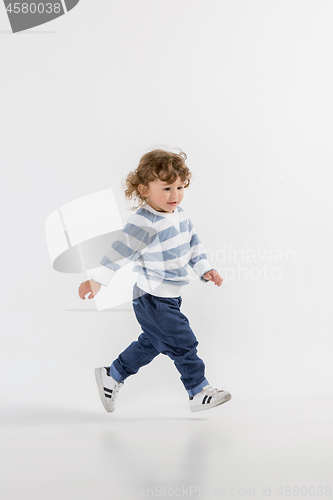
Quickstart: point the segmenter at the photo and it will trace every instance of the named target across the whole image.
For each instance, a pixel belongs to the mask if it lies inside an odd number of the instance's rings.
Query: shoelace
[[[218,389],[215,388],[209,385],[205,387],[204,388],[205,393],[209,396],[213,396],[215,395],[219,392]]]
[[[112,401],[116,398],[117,394],[119,391],[121,387],[121,385],[120,384],[116,384],[114,388],[112,393],[111,400]]]

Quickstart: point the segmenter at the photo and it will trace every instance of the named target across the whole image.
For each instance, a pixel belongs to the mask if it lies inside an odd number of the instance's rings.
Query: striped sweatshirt
[[[158,212],[149,205],[145,204],[129,217],[125,226],[100,262],[101,266],[90,271],[89,276],[95,281],[107,287],[116,271],[128,263],[134,262],[133,271],[138,273],[137,280],[137,286],[146,293],[161,297],[179,297],[182,287],[189,284],[188,265],[192,268],[202,281],[207,282],[202,276],[207,272],[213,269],[209,263],[203,246],[195,230],[191,221],[179,206],[171,213]]]

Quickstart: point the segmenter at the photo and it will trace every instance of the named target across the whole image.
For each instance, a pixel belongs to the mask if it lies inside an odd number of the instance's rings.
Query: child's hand
[[[94,298],[99,291],[102,285],[98,283],[91,279],[86,281],[82,283],[81,284],[79,288],[79,295],[81,299],[85,300],[85,295],[90,292],[88,299],[90,299]]]
[[[203,275],[203,278],[210,281],[213,281],[218,287],[222,285],[223,280],[219,273],[215,270],[213,269]]]

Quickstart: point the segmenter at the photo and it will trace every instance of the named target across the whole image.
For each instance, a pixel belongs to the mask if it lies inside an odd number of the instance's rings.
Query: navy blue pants
[[[160,353],[167,355],[172,359],[181,376],[180,378],[190,396],[197,394],[208,382],[204,375],[205,367],[204,362],[197,356],[197,348],[198,342],[190,326],[187,318],[180,310],[182,300],[181,296],[176,298],[158,297],[142,291],[135,283],[133,290],[133,307],[136,317],[142,328],[142,332],[136,341],[132,342],[118,357],[112,364],[110,368],[110,375],[119,382],[123,382],[126,378],[138,372],[141,367],[148,364]]]

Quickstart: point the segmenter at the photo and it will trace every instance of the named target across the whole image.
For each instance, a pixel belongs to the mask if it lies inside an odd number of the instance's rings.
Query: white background
[[[193,484],[221,488],[225,483],[218,465],[229,468],[230,487],[254,487],[259,498],[262,485],[328,485],[328,446],[332,437],[332,232],[331,228],[333,73],[332,3],[328,1],[131,0],[119,2],[83,0],[71,11],[53,22],[12,35],[4,7],[0,7],[1,75],[0,79],[2,279],[1,296],[1,398],[3,431],[3,463],[11,464],[4,487],[11,493],[5,498],[95,499],[97,493],[116,495],[114,487],[131,486],[133,498],[140,488]],[[45,240],[44,223],[49,214],[70,201],[112,186],[124,224],[131,212],[120,185],[145,152],[156,147],[179,148],[186,152],[193,180],[181,204],[193,222],[211,260],[225,280],[221,288],[194,279],[184,291],[182,308],[199,340],[199,353],[205,361],[209,383],[231,391],[233,398],[227,405],[195,415],[189,412],[186,395],[172,362],[161,356],[125,383],[114,415],[105,415],[95,387],[93,368],[109,364],[141,332],[130,303],[98,314],[92,303],[80,301],[76,290],[85,275],[60,274],[52,269]],[[112,488],[104,476],[113,469]],[[80,461],[87,451],[86,473]],[[84,447],[80,423],[86,427]],[[65,467],[63,455],[72,457]],[[273,261],[278,252],[283,262]],[[50,448],[60,452],[49,457]],[[251,262],[241,258],[255,255]],[[21,471],[20,483],[14,477]]]

